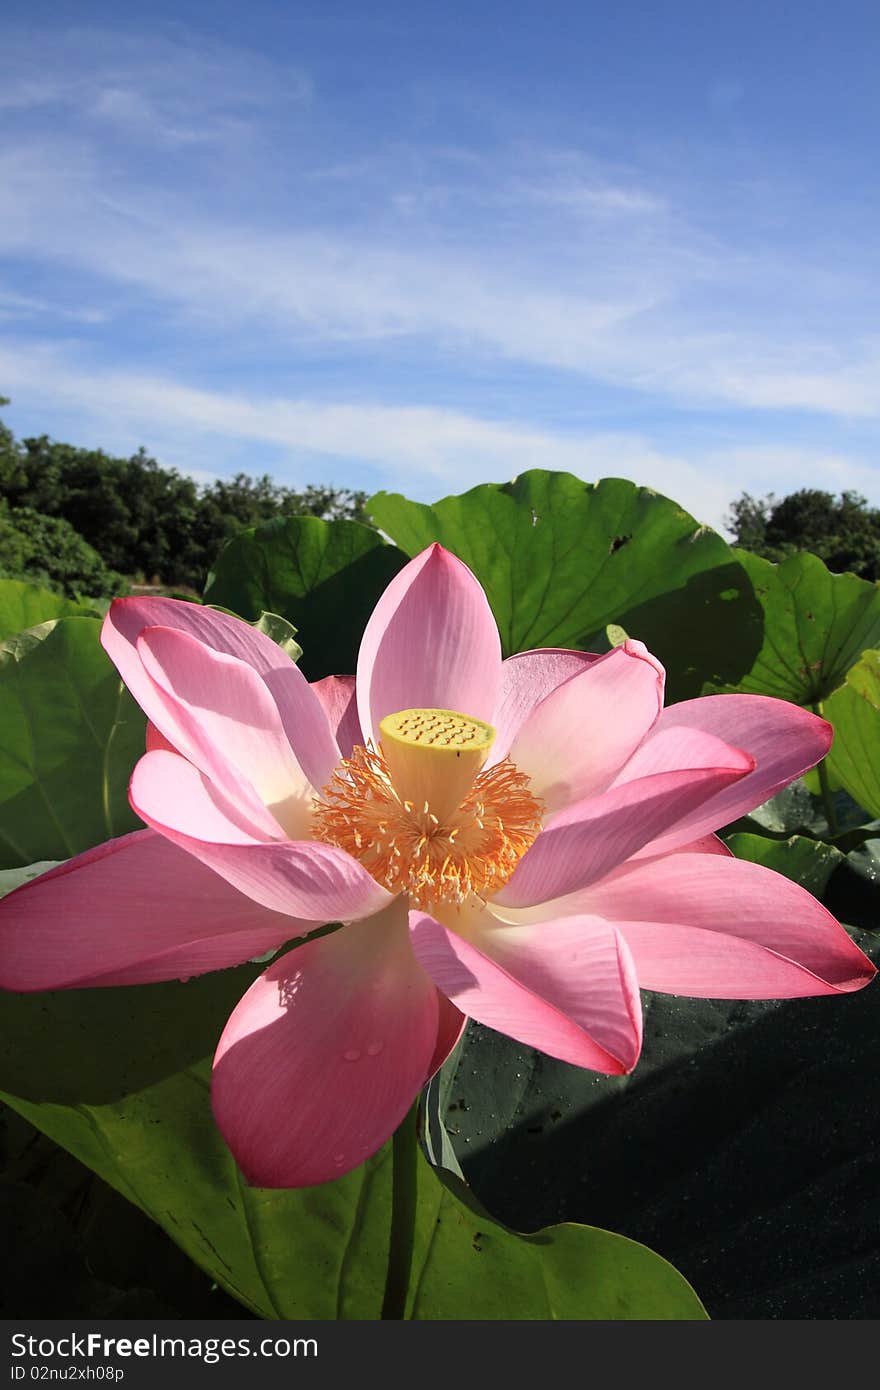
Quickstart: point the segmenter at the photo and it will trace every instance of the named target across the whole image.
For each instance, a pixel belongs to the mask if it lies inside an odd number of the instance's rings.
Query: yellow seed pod
[[[482,721],[460,712],[443,709],[407,709],[384,717],[379,726],[380,745],[396,791],[401,798],[421,809],[426,802],[431,813],[441,822],[458,807],[487,759],[496,735],[495,729]]]

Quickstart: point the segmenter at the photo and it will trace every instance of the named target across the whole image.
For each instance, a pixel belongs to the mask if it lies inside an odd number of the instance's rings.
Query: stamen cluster
[[[442,903],[460,906],[473,896],[484,899],[501,889],[541,829],[541,803],[529,791],[529,779],[507,759],[478,774],[457,809],[440,820],[426,801],[417,806],[396,792],[384,757],[372,747],[355,746],[351,757],[341,763],[316,803],[312,831],[318,839],[341,847],[362,863],[374,879],[394,893],[408,892],[413,904],[425,910]]]

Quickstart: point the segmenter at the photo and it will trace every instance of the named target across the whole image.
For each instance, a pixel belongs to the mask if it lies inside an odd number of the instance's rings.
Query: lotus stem
[[[382,1320],[404,1320],[408,1293],[414,1241],[417,1198],[417,1124],[418,1102],[416,1102],[394,1134],[393,1145],[392,1211],[387,1275],[381,1315]]]
[[[822,799],[830,833],[833,838],[839,833],[839,825],[833,802],[833,798],[828,777],[825,757],[817,764],[817,768]],[[824,717],[821,702],[817,702],[813,706],[814,712],[820,717]]]

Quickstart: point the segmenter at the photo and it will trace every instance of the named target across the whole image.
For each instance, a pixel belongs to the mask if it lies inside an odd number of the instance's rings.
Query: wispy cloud
[[[37,41],[34,31],[7,29],[0,55],[0,110],[44,112],[56,120],[62,112],[71,120],[108,125],[153,142],[226,140],[232,131],[308,102],[312,87],[303,69],[178,30],[164,35],[158,32],[129,35],[98,28],[75,27],[41,33]],[[39,76],[31,75],[38,49]]]
[[[869,461],[809,448],[741,447],[687,452],[670,450],[634,431],[563,432],[536,428],[525,421],[487,419],[451,409],[348,403],[197,390],[164,378],[114,370],[82,369],[75,350],[23,348],[0,354],[0,380],[18,405],[52,404],[106,444],[127,450],[144,444],[164,462],[204,478],[232,473],[240,465],[242,445],[256,461],[267,446],[273,448],[279,474],[297,486],[327,475],[340,461],[369,466],[370,486],[400,490],[426,501],[482,480],[504,481],[531,467],[570,471],[586,481],[622,475],[674,498],[701,521],[722,529],[729,503],[744,488],[763,495],[766,477],[783,478],[788,485],[863,489],[872,476]],[[213,468],[199,466],[211,459]]]
[[[0,156],[0,177],[12,210],[0,230],[0,252],[44,257],[149,297],[153,308],[201,322],[221,322],[229,329],[259,322],[292,346],[408,337],[422,350],[490,352],[543,368],[560,369],[618,387],[697,406],[731,403],[759,410],[794,409],[833,415],[871,417],[880,413],[880,356],[865,323],[861,332],[821,336],[806,312],[792,324],[794,293],[755,258],[727,255],[648,195],[611,187],[553,195],[576,224],[566,239],[554,210],[549,228],[535,209],[551,196],[543,186],[534,200],[517,199],[522,219],[509,226],[511,186],[497,189],[493,208],[479,188],[444,200],[445,226],[421,209],[414,232],[412,203],[400,214],[402,193],[389,196],[390,214],[344,234],[315,197],[305,197],[297,218],[283,213],[275,224],[199,215],[182,191],[113,180],[82,136],[25,141]],[[611,207],[629,215],[609,235],[605,216]],[[598,227],[583,222],[587,206],[602,206]],[[291,171],[291,198],[306,185]],[[457,221],[468,229],[456,244],[453,233]],[[840,290],[853,291],[851,266]],[[551,242],[554,255],[532,252]],[[756,304],[752,314],[742,308],[749,296]]]
[[[0,60],[0,104],[13,135],[0,149],[4,215],[0,222],[0,319],[10,333],[0,383],[17,404],[105,434],[107,447],[143,442],[179,466],[226,471],[251,447],[274,451],[273,460],[328,461],[423,495],[534,466],[568,468],[584,477],[623,473],[677,497],[701,519],[719,524],[732,495],[825,477],[870,493],[880,489],[859,436],[880,414],[880,285],[872,239],[854,221],[843,255],[839,232],[803,216],[822,191],[779,179],[756,153],[745,177],[734,178],[709,149],[687,161],[646,145],[609,155],[597,141],[505,140],[497,121],[490,141],[397,121],[376,129],[331,81],[299,61],[157,25],[150,34],[85,28],[5,35]],[[686,423],[676,444],[674,421],[718,420],[718,444],[700,451]],[[842,441],[827,450],[800,440],[815,427]],[[492,383],[495,404],[477,404],[484,383]]]

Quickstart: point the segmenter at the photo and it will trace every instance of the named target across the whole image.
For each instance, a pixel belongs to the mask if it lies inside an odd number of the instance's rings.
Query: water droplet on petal
[[[376,1056],[383,1050],[384,1044],[382,1041],[374,1041],[368,1044],[366,1051],[368,1056]]]
[[[344,1060],[351,1062],[359,1060],[362,1055],[360,1049],[352,1048],[344,1051],[343,1056]]]
[[[332,1159],[335,1166],[340,1166],[344,1163],[345,1159],[345,1155],[343,1153],[333,1154]]]

